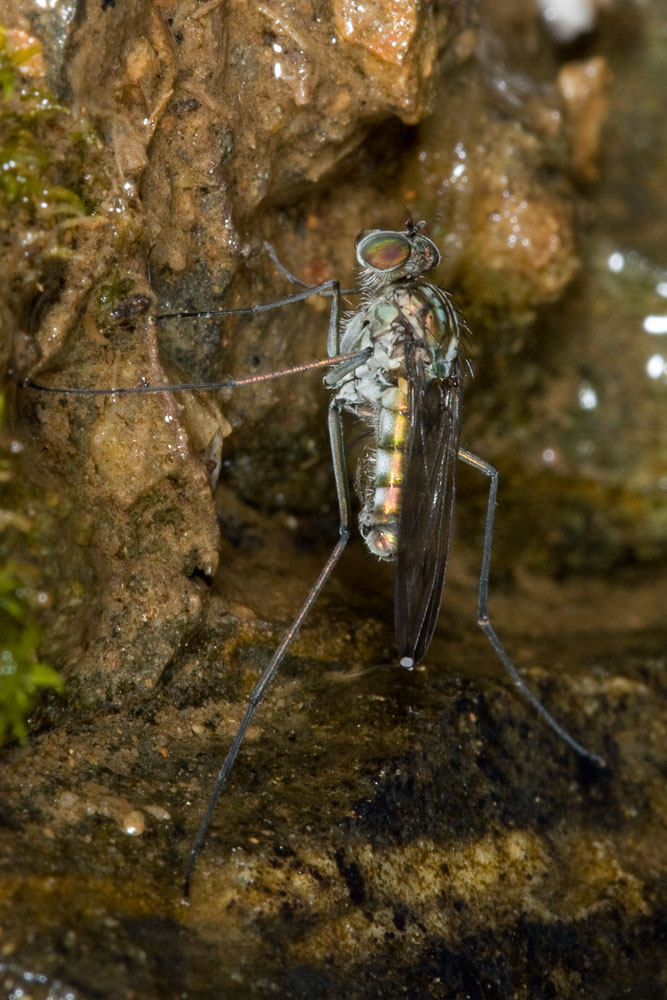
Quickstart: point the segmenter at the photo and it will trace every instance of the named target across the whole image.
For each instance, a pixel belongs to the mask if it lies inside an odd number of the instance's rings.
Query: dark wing
[[[409,345],[406,355],[409,382],[408,405],[408,428],[405,449],[398,550],[395,581],[395,623],[399,660],[405,666],[420,662],[427,652],[439,615],[450,543],[455,492],[455,469],[460,433],[461,389],[462,379],[457,361],[450,379],[426,381],[421,363]]]

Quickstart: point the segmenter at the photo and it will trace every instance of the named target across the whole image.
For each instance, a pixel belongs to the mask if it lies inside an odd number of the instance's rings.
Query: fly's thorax
[[[351,316],[346,324],[341,337],[340,349],[342,353],[349,353],[362,350],[374,344],[378,337],[383,331],[390,330],[399,317],[399,309],[390,290],[366,299],[362,308]]]
[[[421,282],[394,289],[395,304],[404,324],[408,329],[410,338],[415,345],[423,345],[426,376],[436,378],[446,378],[450,376],[459,352],[460,324],[457,313],[449,296],[444,291],[429,283]]]
[[[362,494],[363,507],[360,516],[360,532],[371,553],[382,559],[394,559],[397,553],[399,540],[398,531],[402,494],[404,453],[407,426],[408,386],[406,378],[399,378],[396,385],[384,390],[381,395],[375,422],[375,445],[368,454],[363,471]]]
[[[405,375],[405,337],[399,320],[400,312],[390,295],[377,297],[349,320],[342,337],[340,347],[341,353],[352,353],[370,348],[372,352],[364,362],[340,377],[337,367],[325,378],[325,385],[335,390],[337,398],[347,410],[363,417],[370,411],[374,412],[381,402],[382,393],[388,388],[395,386],[397,378]]]
[[[402,366],[407,341],[423,348],[426,376],[447,378],[458,355],[460,332],[460,323],[455,309],[447,293],[427,282],[403,281],[385,289],[381,293],[367,297],[362,308],[350,318],[343,332],[340,347],[341,353],[351,353],[372,347],[374,353],[367,363],[356,370],[351,377],[365,377],[365,366],[374,371],[383,370],[390,371]],[[331,386],[336,370],[324,381]]]

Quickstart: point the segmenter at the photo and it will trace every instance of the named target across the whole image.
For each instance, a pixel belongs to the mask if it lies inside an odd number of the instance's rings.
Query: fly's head
[[[417,278],[440,263],[441,256],[434,242],[422,234],[423,223],[415,224],[409,221],[405,232],[374,230],[362,230],[355,243],[357,259],[361,269],[361,282],[366,289],[376,289],[384,287],[404,278]]]

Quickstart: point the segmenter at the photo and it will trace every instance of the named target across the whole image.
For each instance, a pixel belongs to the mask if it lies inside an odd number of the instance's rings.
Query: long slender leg
[[[592,761],[598,766],[605,767],[606,763],[602,757],[586,749],[557,722],[527,686],[510,659],[491,624],[488,608],[488,593],[494,518],[498,485],[498,472],[490,463],[463,449],[458,449],[458,458],[466,464],[480,471],[490,479],[488,502],[485,526],[483,556],[479,582],[478,603],[478,623],[515,685],[553,731],[580,755]]]
[[[305,300],[316,294],[331,294],[334,300],[340,300],[340,286],[337,280],[328,280],[315,286],[308,286],[302,291],[293,293],[268,303],[260,303],[253,306],[216,310],[194,311],[183,311],[160,314],[154,317],[157,321],[162,320],[180,318],[190,318],[209,319],[232,315],[245,315],[260,314],[285,305]]]
[[[321,368],[334,366],[347,362],[351,371],[373,352],[371,347],[363,351],[323,358],[299,365],[246,377],[239,379],[229,379],[217,382],[197,383],[187,383],[100,388],[74,387],[58,387],[43,385],[29,378],[22,383],[22,388],[53,394],[86,396],[125,395],[185,391],[210,391],[252,385],[277,378]]]
[[[373,349],[345,354],[339,354],[340,330],[340,287],[337,281],[328,281],[317,286],[273,302],[247,308],[224,310],[202,313],[181,313],[165,314],[155,318],[160,319],[179,317],[186,318],[191,317],[208,318],[262,312],[305,299],[328,290],[332,296],[327,341],[327,357],[287,368],[237,379],[227,379],[222,381],[169,384],[155,386],[145,385],[125,387],[94,388],[78,387],[57,387],[44,385],[29,378],[22,383],[22,387],[52,394],[96,396],[111,395],[123,395],[183,391],[211,391],[255,384],[265,381],[318,368],[336,366],[346,362],[339,375],[353,369],[371,353]]]
[[[340,518],[340,538],[326,562],[300,610],[261,676],[252,692],[243,718],[225,759],[219,771],[202,820],[191,850],[184,878],[183,897],[188,900],[191,879],[219,798],[235,762],[247,730],[270,685],[277,673],[287,651],[324,586],[345,547],[350,535],[350,504],[340,411],[337,402],[333,399],[329,409],[328,425]]]
[[[269,241],[264,241],[264,247],[272,261],[279,271],[292,283],[299,285],[304,288],[309,288],[310,286],[292,273],[285,267],[279,259],[273,246]],[[341,295],[359,294],[359,289],[354,288],[341,290]]]
[[[275,266],[289,282],[299,285],[304,288],[309,288],[310,286],[289,271],[282,263],[279,259],[273,246],[269,241],[264,241],[264,249],[266,250]]]
[[[305,286],[303,290],[268,303],[262,303],[249,307],[202,311],[187,311],[161,314],[154,317],[155,321],[178,318],[214,319],[226,316],[260,314],[290,304],[303,301],[317,294],[330,294],[332,299],[327,340],[327,357],[301,365],[240,379],[231,379],[209,383],[189,383],[148,386],[97,388],[54,387],[35,382],[32,378],[25,378],[21,387],[48,393],[64,395],[127,395],[145,393],[180,391],[210,391],[252,384],[320,367],[332,366],[349,360],[353,369],[356,357],[361,362],[365,352],[352,353],[341,355],[339,351],[341,291],[339,281],[329,280],[312,287]],[[291,280],[298,281],[280,264],[272,248],[268,244],[271,257],[284,274]]]

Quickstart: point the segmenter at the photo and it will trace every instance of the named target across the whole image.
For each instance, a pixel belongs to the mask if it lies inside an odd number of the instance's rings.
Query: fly
[[[425,658],[439,617],[452,531],[457,459],[488,477],[489,485],[478,596],[478,623],[513,682],[552,730],[581,756],[604,768],[604,759],[584,747],[557,722],[527,686],[510,659],[492,625],[488,610],[488,590],[498,472],[491,464],[460,446],[462,399],[465,364],[460,341],[465,328],[448,293],[423,278],[440,263],[441,256],[434,242],[423,234],[424,223],[407,222],[405,231],[363,230],[356,240],[356,256],[360,268],[361,306],[342,327],[340,316],[341,290],[338,281],[327,281],[272,302],[248,308],[171,314],[159,318],[213,318],[234,314],[260,313],[319,294],[332,296],[326,357],[291,368],[224,382],[98,389],[62,389],[26,383],[33,388],[61,394],[106,395],[238,387],[321,367],[332,368],[323,381],[332,394],[327,417],[340,522],[339,538],[301,608],[257,682],[233,742],[220,769],[189,856],[182,889],[185,898],[220,795],[228,779],[249,726],[294,639],[338,561],[351,534],[351,507],[343,437],[342,412],[348,411],[368,425],[372,442],[362,460],[357,478],[362,506],[358,525],[370,553],[395,563],[394,618],[399,665],[409,669]],[[270,247],[271,257],[287,278],[302,284],[280,265]]]

